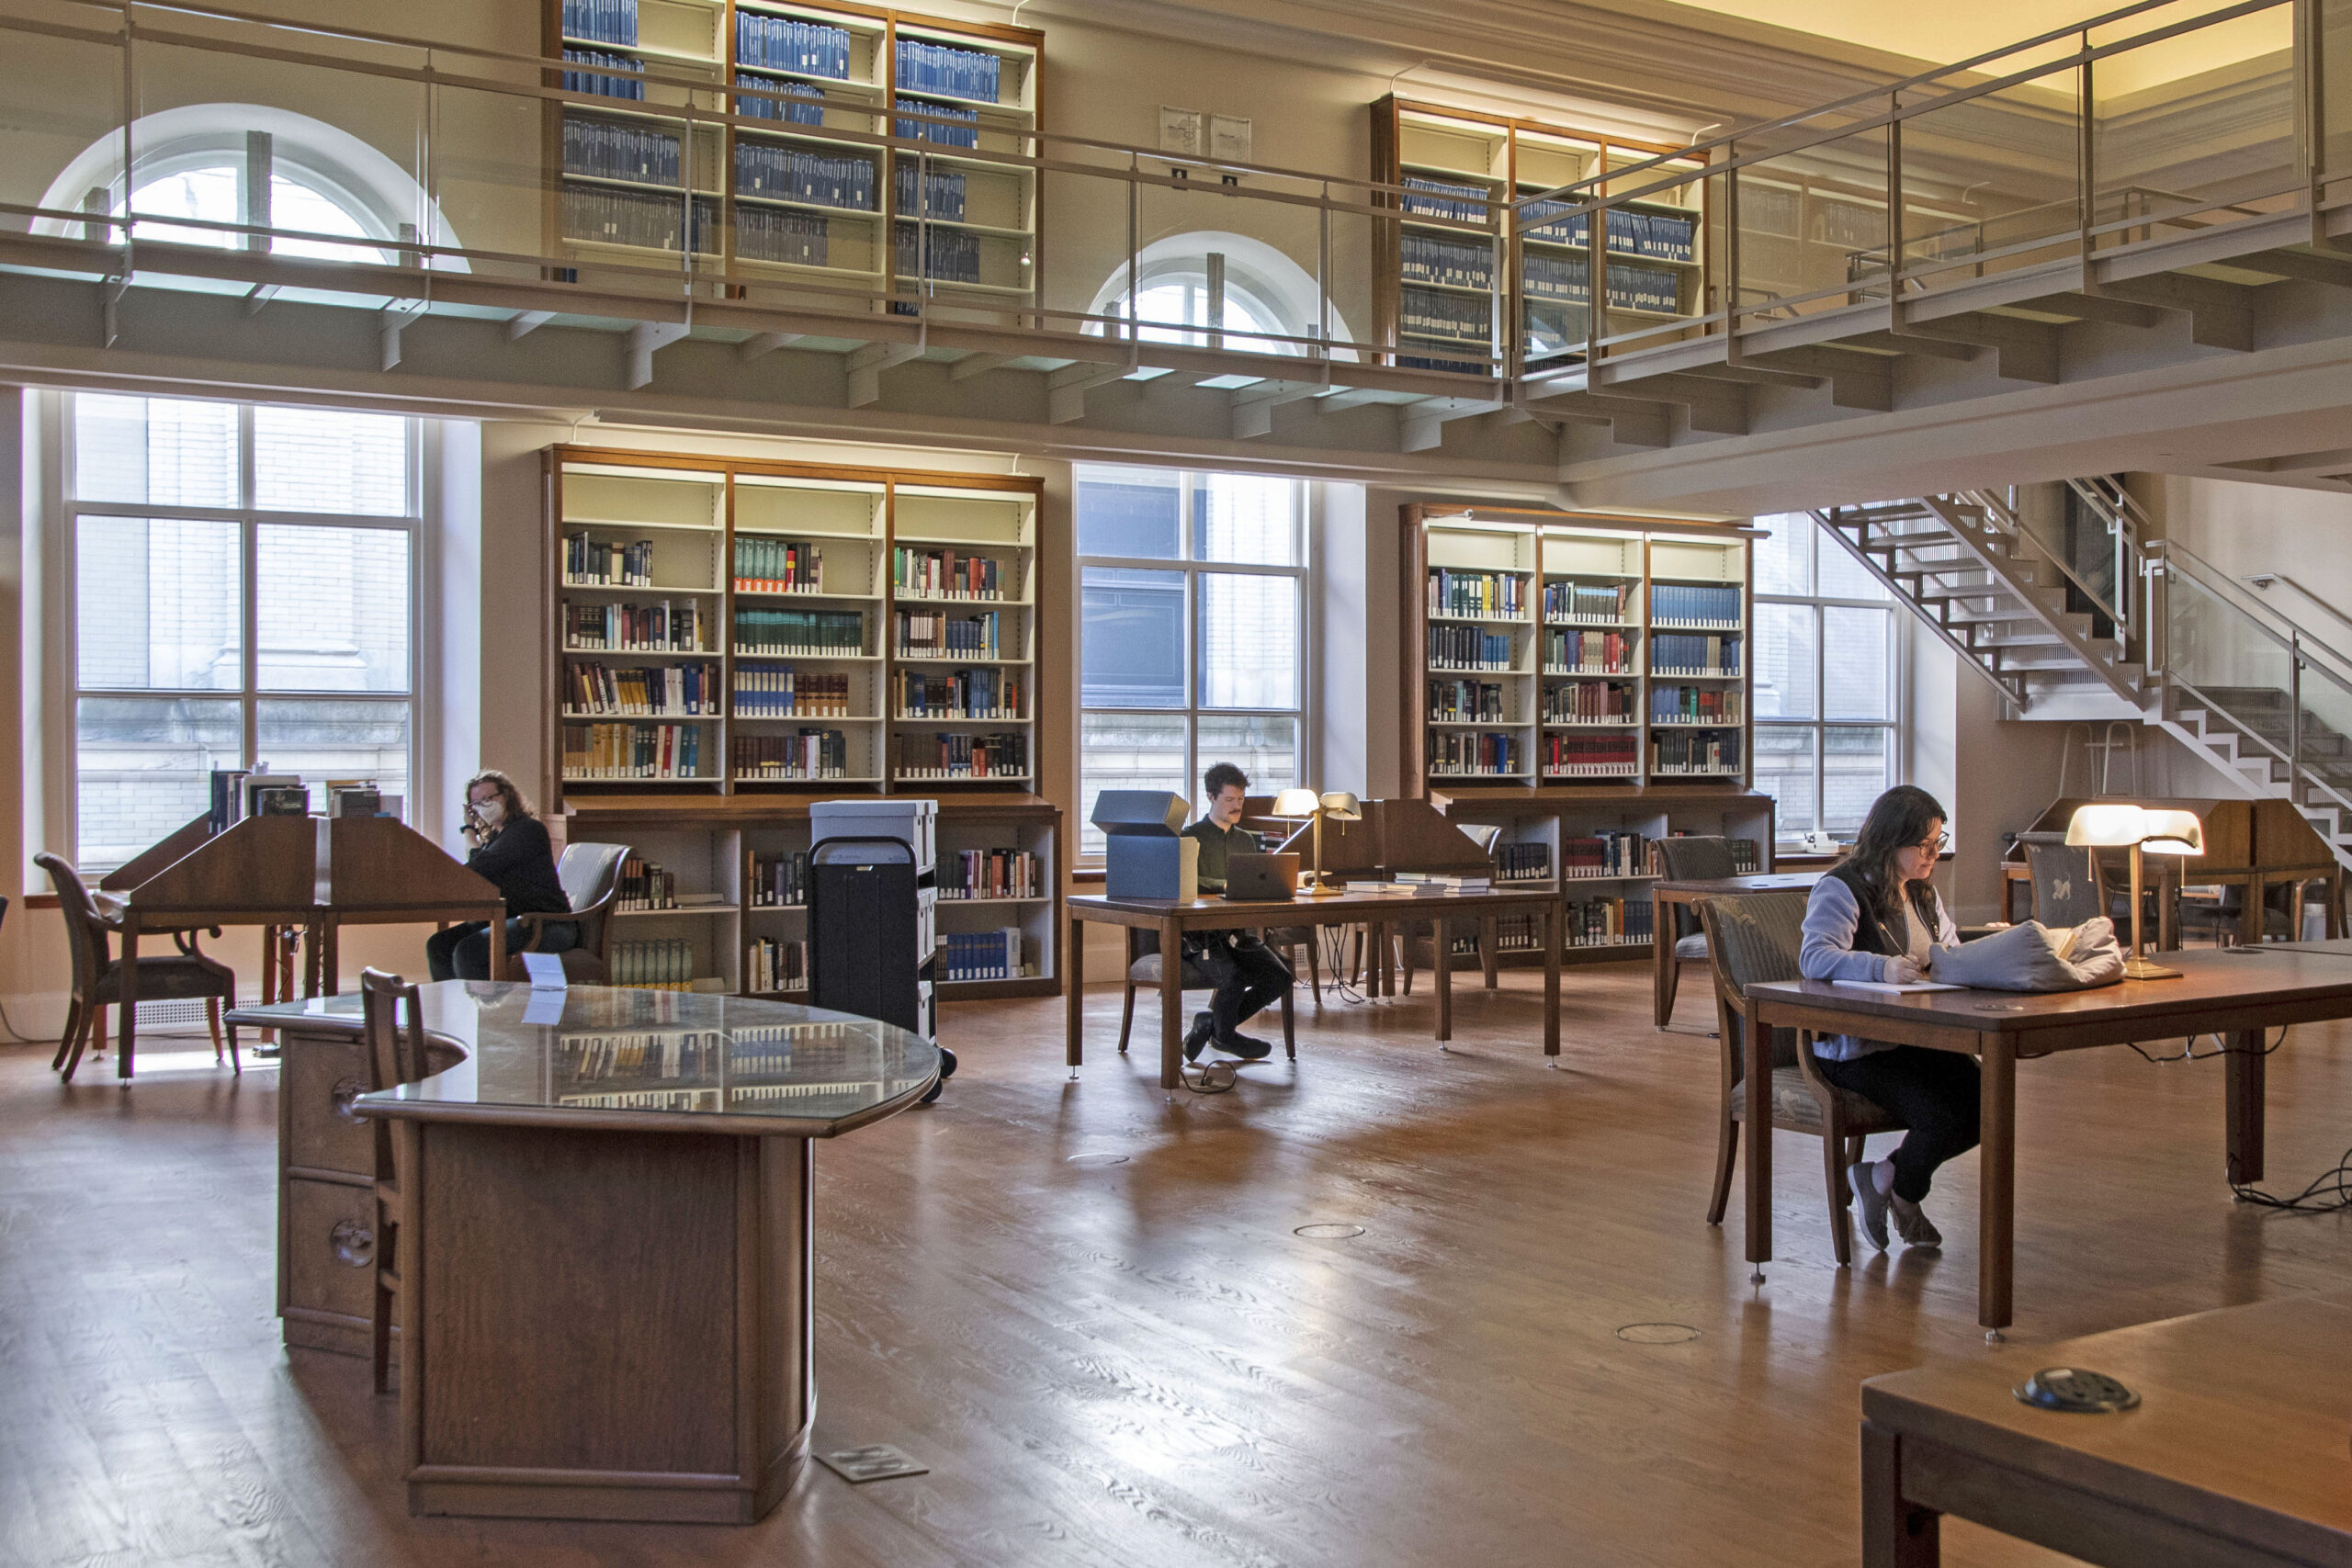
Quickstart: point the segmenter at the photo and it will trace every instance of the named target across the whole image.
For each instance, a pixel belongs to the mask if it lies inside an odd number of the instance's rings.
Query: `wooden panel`
[[[301,1170],[336,1171],[372,1180],[375,1165],[372,1134],[368,1122],[345,1113],[350,1097],[366,1091],[368,1083],[365,1050],[357,1039],[289,1035],[281,1056],[280,1096],[285,1111],[283,1156],[286,1166]]]
[[[428,1376],[418,1428],[420,1464],[711,1475],[736,1474],[737,1153],[733,1138],[672,1134],[571,1133],[428,1122],[423,1129],[422,1337]]]
[[[212,910],[283,910],[311,907],[316,896],[317,824],[308,817],[259,817],[239,822],[130,891],[133,905],[143,913],[175,908]]]
[[[283,1280],[286,1309],[328,1313],[368,1322],[373,1316],[374,1194],[372,1185],[350,1185],[290,1178],[282,1190],[284,1237]]]
[[[96,886],[101,891],[120,892],[133,888],[208,842],[212,834],[209,813],[188,822],[102,878]]]
[[[339,906],[365,906],[371,909],[427,908],[449,905],[500,902],[498,889],[486,879],[470,871],[429,839],[390,818],[336,818],[329,824],[332,900]]]

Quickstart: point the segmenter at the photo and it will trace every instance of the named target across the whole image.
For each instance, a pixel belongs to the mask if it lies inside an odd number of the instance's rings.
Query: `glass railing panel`
[[[2323,142],[2322,170],[2330,178],[2330,197],[2341,197],[2346,191],[2338,181],[2352,181],[2352,0],[2317,0],[2320,44],[2316,70]]]
[[[2352,692],[2307,664],[2301,682],[2301,723],[2297,746],[2297,762],[2310,781],[2324,786],[2337,798],[2352,799]]]
[[[2279,6],[2123,50],[2093,62],[2092,73],[2094,221],[2110,231],[2102,246],[2174,238],[2293,207],[2300,188],[2299,111],[2290,4]],[[2127,43],[2213,9],[2203,3],[2165,6],[2091,34],[2095,45]]]
[[[2195,697],[2184,695],[2184,702],[2207,701],[2237,725],[2265,739],[2283,755],[2289,746],[2290,665],[2289,649],[2254,618],[2176,566],[2166,582],[2166,652],[2168,674],[2196,689]]]
[[[2025,84],[1917,113],[1903,125],[1904,250],[1907,296],[1930,293],[2079,254],[2078,73],[2061,69]]]
[[[120,51],[109,45],[17,32],[5,35],[9,59],[11,111],[0,134],[0,189],[10,203],[74,211],[109,212],[120,204],[119,141],[110,152],[99,145],[119,135],[124,87]],[[25,213],[0,214],[0,231],[27,231],[107,243],[119,239],[107,225],[38,219]]]

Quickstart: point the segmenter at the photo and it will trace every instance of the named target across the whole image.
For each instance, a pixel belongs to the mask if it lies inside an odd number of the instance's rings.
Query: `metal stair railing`
[[[1910,585],[1891,572],[1863,544],[1849,535],[1839,520],[1841,508],[1810,510],[1808,514],[1826,534],[1838,542],[1853,558],[1895,602],[1907,605],[1919,622],[1936,634],[1958,658],[1962,667],[1974,671],[1995,687],[2012,708],[2023,712],[2027,701],[2021,678],[2006,678],[1984,661],[1985,649],[1975,649],[1917,600]],[[1872,516],[1867,509],[1854,508],[1851,521],[1867,537]]]
[[[1922,497],[1922,503],[1940,517],[2000,586],[2017,599],[2028,616],[2041,623],[2119,698],[2137,709],[2143,705],[2143,694],[2066,623],[2067,611],[2052,612],[2037,595],[2009,578],[1998,558],[1984,547],[1978,531],[1971,526],[1963,513],[1972,506],[1983,515],[1985,531],[2001,535],[2028,554],[2013,548],[2012,557],[2027,566],[2045,560],[2068,581],[2091,592],[2076,572],[2025,529],[2014,510],[1991,491],[1960,491],[1952,497]]]

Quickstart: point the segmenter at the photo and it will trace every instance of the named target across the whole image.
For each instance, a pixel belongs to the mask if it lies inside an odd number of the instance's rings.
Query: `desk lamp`
[[[2201,823],[2194,812],[2177,809],[2153,809],[2131,803],[2091,803],[2079,807],[2069,822],[2065,841],[2071,847],[2128,847],[2130,853],[2130,906],[2134,937],[2123,974],[2129,979],[2179,977],[2182,972],[2154,964],[2143,954],[2143,852],[2184,855],[2202,854]]]
[[[1288,788],[1279,792],[1269,814],[1283,819],[1312,819],[1314,828],[1313,845],[1314,867],[1308,886],[1302,890],[1311,896],[1337,893],[1340,889],[1326,885],[1322,866],[1322,823],[1327,818],[1339,820],[1361,820],[1362,809],[1359,798],[1348,792],[1317,793],[1305,788]]]

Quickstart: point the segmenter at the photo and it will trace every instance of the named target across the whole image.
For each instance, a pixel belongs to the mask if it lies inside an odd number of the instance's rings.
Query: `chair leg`
[[[60,1070],[77,1038],[82,1021],[80,1017],[82,1007],[79,996],[70,998],[67,1016],[51,1065],[51,1071]]]
[[[1323,1006],[1322,984],[1319,972],[1319,958],[1317,949],[1317,933],[1315,928],[1310,928],[1308,940],[1306,944],[1308,968],[1315,1006],[1319,1012]]]
[[[1400,931],[1398,941],[1399,962],[1402,972],[1402,994],[1411,996],[1415,970],[1413,937],[1408,931]]]
[[[237,1026],[232,1023],[226,1023],[227,1045],[229,1059],[232,1068],[232,1075],[241,1077],[242,1069],[237,1035]]]
[[[1125,982],[1125,995],[1122,1023],[1118,1043],[1118,1052],[1125,1055],[1127,1051],[1137,988],[1131,978]]]
[[[208,998],[205,1002],[206,1019],[210,1038],[215,1049],[216,1066],[220,1065],[223,1057],[224,1046],[221,1025],[220,1006],[218,998]]]
[[[62,1073],[62,1081],[68,1083],[72,1081],[86,1046],[95,1039],[102,1053],[107,1037],[107,1007],[101,1004],[86,1008]]]
[[[1723,1107],[1719,1126],[1718,1158],[1713,1189],[1707,1216],[1709,1225],[1720,1225],[1724,1215],[1736,1169],[1740,1123],[1734,1115],[1731,1104],[1727,1103]]]
[[[1865,1157],[1867,1144],[1865,1134],[1853,1134],[1845,1139],[1845,1164],[1849,1167],[1862,1161]],[[1850,1203],[1851,1198],[1850,1190],[1841,1187],[1841,1201]]]
[[[390,1392],[390,1348],[393,1292],[379,1276],[376,1282],[374,1313],[371,1329],[371,1350],[373,1365],[373,1388],[379,1393]]]
[[[1850,1268],[1852,1248],[1850,1218],[1848,1204],[1849,1194],[1842,1158],[1847,1142],[1840,1129],[1834,1125],[1826,1129],[1822,1143],[1834,1251],[1839,1269]]]
[[[1658,1010],[1661,1026],[1671,1021],[1680,971],[1686,960],[1674,956],[1667,965],[1662,983],[1662,994]]]
[[[1281,997],[1281,1014],[1283,1042],[1287,1060],[1295,1061],[1295,1016],[1293,987],[1285,987]]]

